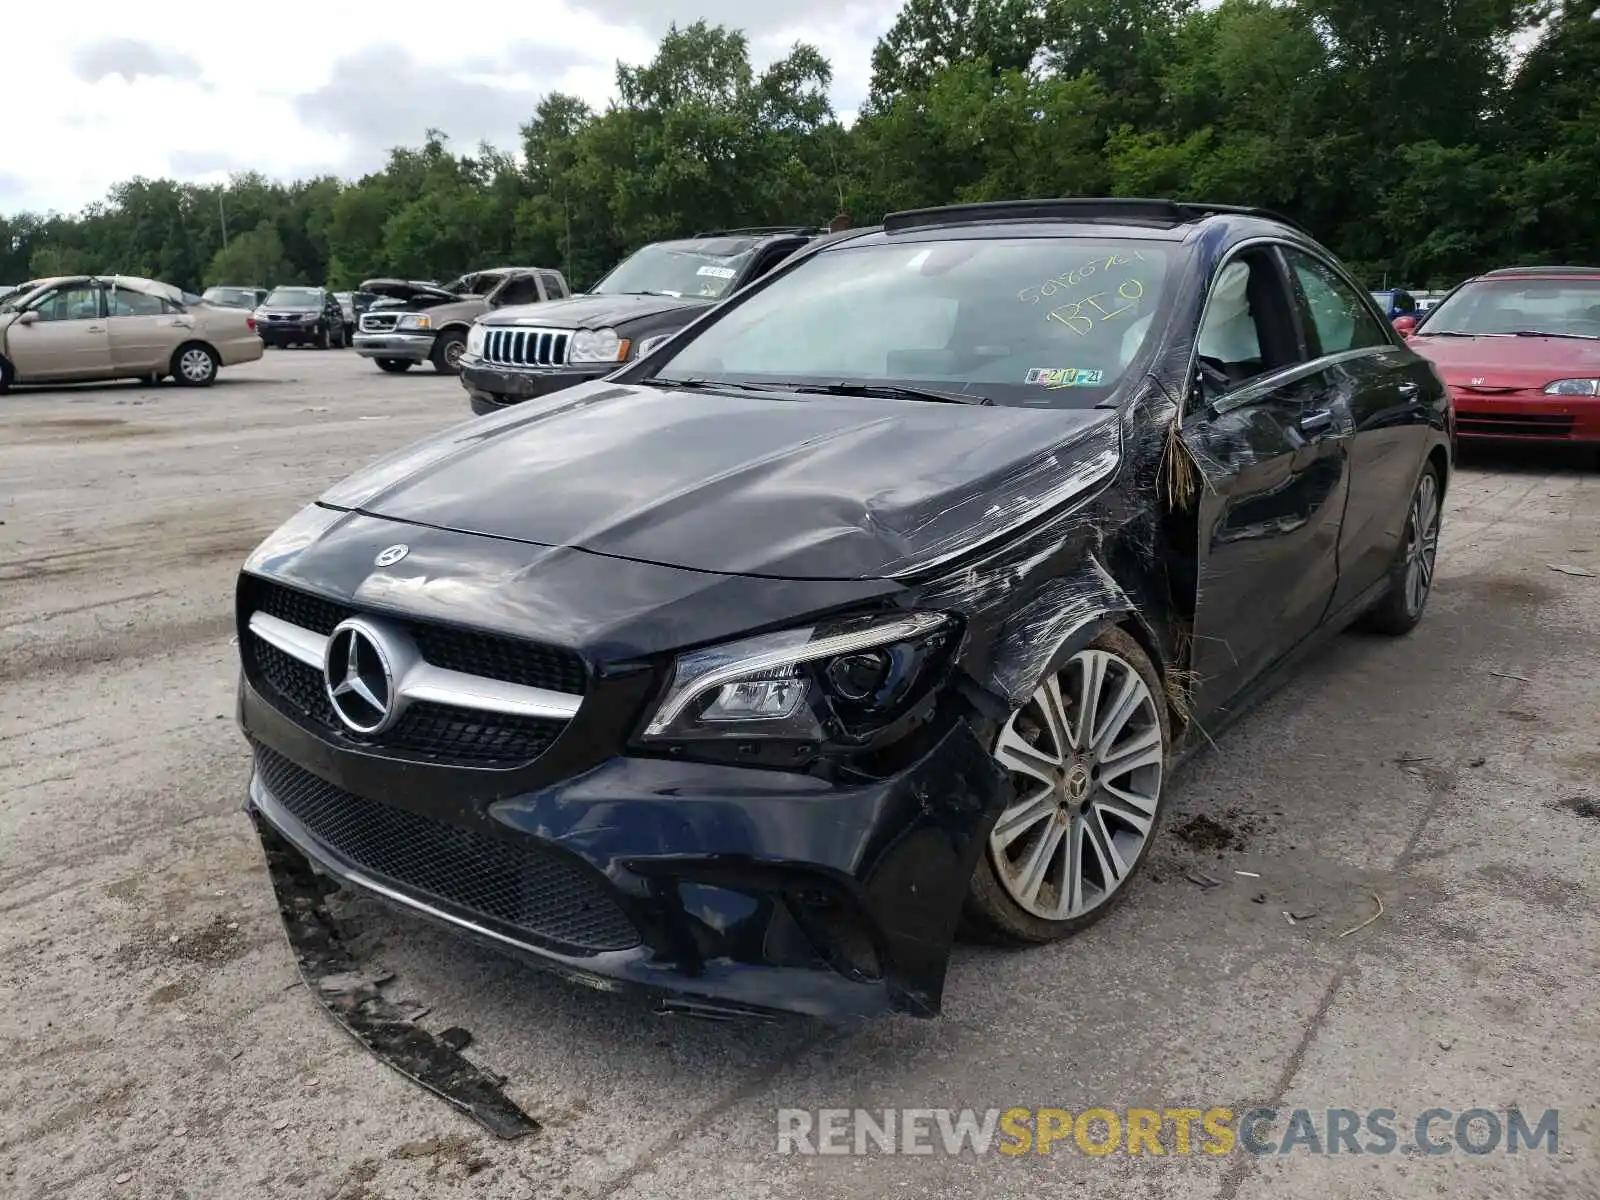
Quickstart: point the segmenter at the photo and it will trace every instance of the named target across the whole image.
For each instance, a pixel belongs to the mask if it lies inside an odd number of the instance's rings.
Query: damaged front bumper
[[[602,378],[618,369],[619,364],[613,363],[514,368],[492,365],[472,355],[462,359],[460,376],[463,387],[467,390],[473,412],[479,416],[499,411],[528,399],[537,398]]]
[[[422,788],[391,789],[309,732],[262,700],[247,681],[241,687],[241,718],[257,754],[247,807],[320,873],[580,983],[604,989],[640,989],[665,1010],[708,1016],[806,1015],[835,1021],[898,1012],[931,1017],[939,1012],[948,960],[970,878],[993,820],[1010,793],[1009,783],[966,718],[952,718],[919,761],[890,777],[844,787],[804,774],[621,756],[540,790],[470,804],[430,802]]]

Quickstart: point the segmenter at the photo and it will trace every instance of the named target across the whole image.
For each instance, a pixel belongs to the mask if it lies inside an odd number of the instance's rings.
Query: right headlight
[[[568,363],[606,363],[623,361],[627,356],[630,344],[628,339],[621,338],[614,329],[606,328],[596,330],[580,329],[572,335],[567,357]]]
[[[469,328],[466,346],[466,353],[475,356],[482,356],[487,336],[487,331],[484,326],[475,323]]]
[[[950,615],[937,612],[911,612],[904,615],[848,618],[767,634],[686,653],[675,659],[672,682],[643,731],[643,740],[656,743],[732,739],[819,743],[827,741],[861,742],[910,711],[939,680],[956,650],[958,625]]]
[[[1544,394],[1560,396],[1594,396],[1600,393],[1600,379],[1588,378],[1574,378],[1554,381],[1544,388]]]

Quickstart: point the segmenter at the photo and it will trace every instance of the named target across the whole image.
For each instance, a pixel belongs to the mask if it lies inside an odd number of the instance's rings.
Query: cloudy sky
[[[287,179],[328,172],[352,177],[381,164],[390,145],[419,143],[428,126],[440,127],[463,149],[485,139],[510,149],[540,94],[569,91],[600,107],[613,93],[615,62],[646,62],[667,25],[703,18],[746,30],[758,66],[780,56],[798,39],[818,45],[835,66],[834,103],[840,113],[852,112],[867,90],[870,48],[898,12],[899,0],[469,0],[385,0],[381,3],[160,5],[80,0],[59,10],[31,5],[24,30],[14,17],[6,71],[10,103],[0,129],[0,213],[55,210],[69,213],[103,197],[110,184],[137,174],[214,182],[245,168]]]

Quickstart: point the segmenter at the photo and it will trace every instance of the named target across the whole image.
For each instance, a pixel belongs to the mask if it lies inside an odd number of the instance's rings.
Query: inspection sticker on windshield
[[[1100,369],[1068,368],[1033,368],[1028,370],[1025,379],[1027,385],[1051,387],[1086,387],[1101,386],[1105,372]]]
[[[696,273],[699,276],[722,279],[732,279],[737,272],[730,268],[707,265],[699,267]]]

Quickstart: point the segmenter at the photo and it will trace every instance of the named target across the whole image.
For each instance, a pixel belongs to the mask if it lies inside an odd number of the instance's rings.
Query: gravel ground
[[[211,391],[115,386],[13,394],[0,400],[0,1196],[403,1197],[423,1196],[802,1197],[1119,1195],[1179,1197],[1600,1197],[1600,1004],[1600,736],[1600,578],[1551,570],[1552,563],[1600,573],[1600,476],[1587,461],[1556,456],[1489,456],[1462,468],[1449,498],[1437,590],[1422,628],[1401,642],[1345,635],[1174,782],[1175,815],[1147,876],[1117,914],[1074,943],[1022,953],[959,948],[942,1020],[890,1020],[850,1034],[802,1024],[750,1028],[655,1018],[636,1000],[575,989],[374,907],[358,906],[362,953],[395,974],[393,997],[429,1006],[424,1025],[472,1030],[471,1057],[508,1077],[510,1093],[545,1124],[535,1137],[502,1144],[356,1048],[299,988],[242,802],[248,755],[232,720],[231,579],[254,542],[328,483],[366,460],[468,415],[459,385],[425,372],[390,378],[349,353],[285,351],[225,374]],[[1094,1157],[1060,1146],[1050,1156],[779,1157],[774,1151],[778,1107],[1227,1107],[1396,1108],[1402,1123],[1429,1107],[1561,1110],[1558,1153]],[[1373,913],[1379,896],[1386,915],[1351,937],[1338,936]]]

